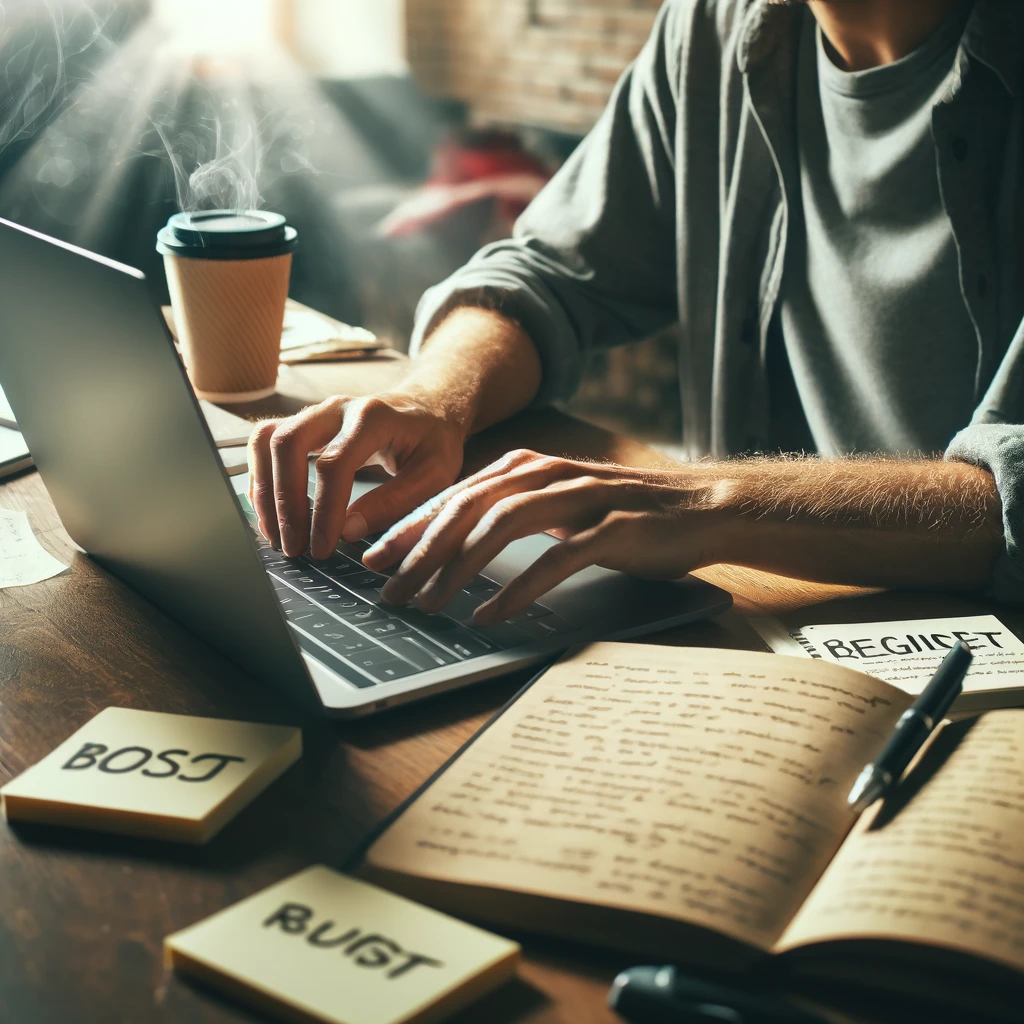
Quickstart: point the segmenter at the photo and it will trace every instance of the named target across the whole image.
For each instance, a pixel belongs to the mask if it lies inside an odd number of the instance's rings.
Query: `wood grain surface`
[[[420,784],[514,692],[523,675],[481,684],[354,723],[306,726],[304,758],[207,845],[199,849],[53,828],[0,825],[0,1021],[14,1024],[181,1022],[220,1024],[260,1019],[248,1011],[167,973],[162,963],[163,937],[313,862],[339,866],[379,820]],[[0,508],[25,509],[44,546],[71,568],[40,585],[0,590],[0,785],[26,769],[107,705],[292,724],[293,710],[82,554],[66,535],[38,474],[30,471],[0,486]],[[528,935],[519,980],[458,1016],[460,1024],[596,1024],[618,1020],[603,1006],[610,981],[628,960]],[[718,619],[658,635],[657,642],[756,649],[762,645],[743,617],[808,609],[819,618],[832,600],[850,617],[908,617],[942,610],[944,597],[889,595],[802,583],[734,567],[718,567],[701,574],[735,593],[736,608]],[[648,447],[550,411],[524,414],[473,441],[466,458],[470,468],[516,446],[642,466],[666,461]],[[387,386],[402,372],[402,358],[386,354],[363,362],[296,367],[283,371],[276,398],[236,412],[253,418],[287,413],[332,393],[362,394]],[[839,1009],[829,1015],[835,1021],[917,1020],[898,1007],[856,1003],[849,993],[823,993]]]

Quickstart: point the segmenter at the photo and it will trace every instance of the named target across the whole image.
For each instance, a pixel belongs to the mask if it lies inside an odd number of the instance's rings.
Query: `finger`
[[[369,402],[347,409],[341,432],[324,448],[315,465],[317,482],[315,490],[310,548],[313,558],[321,559],[329,557],[342,537],[348,541],[360,540],[368,531],[368,525],[361,515],[349,515],[349,503],[355,473],[379,452],[394,441],[393,410],[383,404]]]
[[[270,450],[270,438],[280,421],[268,420],[255,425],[249,440],[247,456],[250,471],[249,480],[249,496],[250,504],[256,514],[261,532],[271,545],[276,548],[280,548],[280,540],[274,496],[274,485],[272,464]]]
[[[320,404],[281,422],[271,434],[269,444],[273,474],[274,501],[282,549],[290,557],[297,557],[306,551],[309,542],[308,467],[308,454],[328,443],[340,428],[347,399],[338,397]]]
[[[418,595],[417,602],[425,611],[439,611],[510,543],[521,538],[560,526],[573,532],[602,519],[606,511],[606,493],[593,485],[550,489],[523,496],[516,496],[499,501],[480,521],[467,537],[460,550],[424,587]]]
[[[562,460],[517,452],[454,485],[421,506],[399,522],[368,550],[364,559],[367,565],[390,566],[402,561],[422,542],[425,535],[446,509],[455,508],[465,515],[463,532],[459,536],[460,543],[476,522],[469,517],[471,506],[476,503],[480,515],[499,500],[513,494],[542,488],[574,472],[575,464]],[[475,496],[472,501],[466,498],[467,493]],[[449,540],[456,542],[454,533]],[[449,543],[444,550],[452,549]]]
[[[411,459],[399,468],[395,476],[353,502],[348,511],[349,516],[361,515],[366,524],[366,532],[371,534],[389,528],[413,510],[420,507],[441,489],[450,483],[456,471],[444,469],[437,454],[432,448],[424,448],[417,451]],[[378,559],[376,563],[385,566],[394,564],[397,558],[389,562]]]
[[[405,553],[410,537],[403,535],[388,551],[392,563],[405,555],[400,567],[382,591],[382,596],[388,603],[401,604],[411,599],[443,565],[456,556],[466,538],[485,514],[499,501],[514,494],[543,489],[560,470],[553,466],[528,466],[519,472],[495,477],[473,487],[454,493],[443,505],[410,551]]]
[[[401,560],[418,541],[445,504],[456,495],[487,480],[503,475],[518,467],[526,465],[542,457],[526,450],[517,450],[509,453],[475,473],[451,485],[445,490],[423,503],[393,525],[382,538],[367,551],[367,555],[376,564],[391,565]]]
[[[544,553],[522,573],[509,582],[504,588],[475,610],[473,618],[478,625],[489,625],[509,619],[523,611],[553,588],[581,570],[599,562],[607,557],[613,545],[612,532],[598,525],[564,540]]]

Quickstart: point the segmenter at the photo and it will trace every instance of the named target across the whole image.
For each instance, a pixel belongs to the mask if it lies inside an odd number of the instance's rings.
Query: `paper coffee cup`
[[[158,234],[157,250],[163,255],[176,332],[188,375],[198,396],[216,402],[245,402],[267,397],[275,391],[292,256],[298,236],[281,215],[265,211],[218,210],[175,214]]]

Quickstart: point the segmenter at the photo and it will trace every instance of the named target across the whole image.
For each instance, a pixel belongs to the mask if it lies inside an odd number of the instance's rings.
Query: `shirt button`
[[[969,154],[969,144],[967,139],[962,136],[957,136],[952,141],[951,147],[954,158],[958,161],[962,162],[966,160]]]
[[[989,284],[987,276],[984,274],[980,274],[977,279],[977,291],[980,298],[985,299],[988,293]]]

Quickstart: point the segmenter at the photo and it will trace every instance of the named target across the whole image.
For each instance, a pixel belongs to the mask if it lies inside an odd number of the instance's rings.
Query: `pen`
[[[964,677],[972,660],[972,652],[963,642],[957,641],[919,697],[901,717],[878,757],[861,772],[848,796],[848,806],[859,815],[884,794],[902,775],[906,768],[962,691]]]
[[[632,1024],[762,1024],[828,1024],[823,1018],[776,999],[734,990],[721,985],[684,975],[672,966],[639,966],[623,971],[615,978],[608,996],[608,1007]]]

